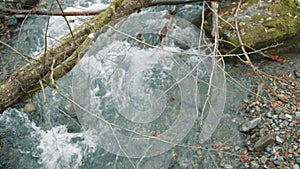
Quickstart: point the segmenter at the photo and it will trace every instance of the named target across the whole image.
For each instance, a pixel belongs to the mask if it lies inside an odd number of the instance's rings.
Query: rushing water
[[[121,21],[114,28],[126,34],[119,33],[112,29],[95,39],[89,50],[74,69],[63,78],[57,81],[57,91],[47,88],[36,96],[28,101],[36,106],[35,110],[26,114],[22,107],[8,108],[0,118],[0,132],[5,133],[1,155],[1,167],[14,168],[164,168],[190,168],[215,166],[209,160],[211,155],[201,153],[202,148],[195,145],[203,144],[210,139],[221,120],[225,103],[226,86],[222,64],[215,63],[212,45],[201,35],[199,30],[186,20],[179,17],[174,18],[165,10],[156,13],[151,10],[145,10]],[[35,18],[25,23],[18,45],[19,50],[31,56],[43,50],[44,43],[43,38],[47,19],[41,19]],[[69,31],[63,17],[51,17],[49,22],[48,37],[48,46]],[[74,7],[65,9],[71,11],[80,8],[84,10],[105,8],[107,3],[92,3],[80,1],[75,1]],[[88,18],[67,17],[72,20],[71,27],[73,28]],[[164,40],[160,41],[158,33],[169,25],[168,33]],[[136,42],[133,37],[155,46],[155,48]],[[211,92],[207,93],[209,82],[211,86]],[[183,6],[182,9],[189,9],[193,6]],[[179,16],[187,16],[183,11]],[[27,39],[27,43],[23,44],[23,38]],[[195,6],[194,11],[198,10],[200,6]],[[180,158],[175,158],[178,153]],[[211,99],[206,103],[207,98]]]

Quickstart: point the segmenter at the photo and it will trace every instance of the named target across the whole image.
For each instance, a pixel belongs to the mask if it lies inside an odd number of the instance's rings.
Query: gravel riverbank
[[[245,168],[271,168],[298,169],[300,166],[300,113],[300,88],[299,84],[300,78],[298,74],[300,69],[299,64],[299,56],[295,56],[278,61],[263,60],[256,64],[262,72],[248,72],[248,75],[252,76],[255,83],[251,92],[247,98],[242,101],[239,112],[245,121],[240,125],[239,129],[243,136],[243,142],[245,149],[241,154],[241,158]]]

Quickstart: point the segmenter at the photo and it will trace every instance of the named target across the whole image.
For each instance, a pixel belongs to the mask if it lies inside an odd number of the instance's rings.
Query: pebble
[[[264,164],[267,162],[268,158],[264,156],[263,155],[260,159],[261,163]]]
[[[232,169],[233,167],[231,165],[227,164],[225,164],[224,168],[227,169]]]
[[[281,143],[283,143],[283,140],[278,136],[276,136],[276,142]]]
[[[283,164],[283,160],[284,161],[282,156],[278,156],[277,158],[278,159],[274,161],[274,164],[279,165]]]
[[[247,99],[243,99],[244,103],[249,103],[249,100]]]
[[[239,146],[235,146],[234,149],[235,151],[239,151],[240,149],[240,147]]]
[[[296,118],[297,119],[299,120],[300,118],[300,112],[295,112]]]
[[[241,127],[238,129],[242,132],[248,132],[252,129],[256,127],[261,121],[261,120],[260,116],[259,118],[256,118],[250,121],[245,122],[239,126]]]
[[[299,83],[296,83],[294,77],[300,78],[300,67],[296,67],[298,68],[290,71],[294,71],[294,75],[283,72],[279,75],[269,78],[262,75],[265,79],[265,83],[269,85],[272,92],[265,88],[261,89],[263,94],[268,93],[269,97],[266,99],[262,98],[258,99],[253,95],[250,94],[245,102],[247,111],[245,109],[241,110],[242,114],[244,113],[246,119],[261,117],[261,120],[258,125],[253,128],[254,130],[249,129],[256,123],[246,122],[241,127],[247,128],[251,132],[245,133],[244,132],[245,138],[244,144],[247,149],[252,160],[244,164],[246,168],[265,168],[300,169],[300,146],[298,145],[300,142],[300,132],[299,128],[300,120],[300,90]],[[258,79],[256,85],[261,83]],[[272,100],[271,103],[267,100]],[[254,152],[250,151],[254,150]]]
[[[255,106],[255,108],[256,112],[260,112],[261,110],[259,106]]]
[[[274,108],[276,114],[280,114],[282,112],[282,108],[278,106],[276,108],[275,106],[275,110]]]
[[[272,117],[272,113],[269,111],[266,115],[266,117],[271,119]]]
[[[285,117],[289,118],[287,119],[292,119],[292,116],[288,114],[285,114]]]
[[[258,163],[256,161],[252,161],[250,162],[251,168],[256,169],[258,169],[260,167]]]
[[[296,157],[298,158],[295,158],[295,162],[298,164],[300,164],[300,157]]]
[[[261,151],[267,146],[271,144],[275,141],[275,133],[271,133],[261,138],[255,143],[254,148],[257,151]]]
[[[294,70],[294,74],[296,78],[300,78],[300,70]]]
[[[280,114],[279,117],[280,119],[285,120],[286,118],[286,116],[282,114]]]

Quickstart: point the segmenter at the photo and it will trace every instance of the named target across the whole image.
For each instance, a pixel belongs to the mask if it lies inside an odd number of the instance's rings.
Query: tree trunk
[[[0,83],[0,111],[1,113],[8,107],[16,103],[22,99],[29,97],[42,89],[38,82],[43,78],[43,82],[55,88],[55,84],[51,82],[50,74],[52,72],[54,80],[60,78],[73,68],[80,58],[86,51],[91,41],[101,33],[105,32],[108,28],[104,25],[114,25],[119,18],[126,16],[150,4],[151,0],[114,0],[106,10],[80,26],[62,38],[52,46],[47,48],[46,52],[42,52],[36,56],[20,69],[14,72],[8,77]]]

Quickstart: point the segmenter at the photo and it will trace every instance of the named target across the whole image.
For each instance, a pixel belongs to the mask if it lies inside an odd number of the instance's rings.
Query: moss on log
[[[257,0],[246,0],[242,5],[241,9],[239,9],[238,18],[239,28],[241,35],[241,37],[245,45],[254,48],[249,50],[264,48],[281,43],[283,44],[275,48],[271,48],[266,51],[269,53],[298,52],[300,51],[300,41],[298,40],[300,37],[300,3],[296,0],[280,0],[279,2],[275,1],[261,2]],[[240,45],[236,36],[234,20],[235,16],[235,11],[237,7],[237,3],[225,4],[227,5],[220,6],[220,16],[225,20],[220,20],[220,36],[221,40],[220,43],[221,51],[226,54],[231,53],[240,52]],[[199,18],[194,21],[195,24],[199,24]],[[212,29],[208,25],[205,29],[209,31]]]

